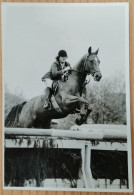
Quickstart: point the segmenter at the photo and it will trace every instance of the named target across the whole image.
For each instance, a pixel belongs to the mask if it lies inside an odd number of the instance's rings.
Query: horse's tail
[[[17,127],[19,119],[19,117],[23,107],[26,103],[26,102],[21,103],[23,104],[18,104],[18,105],[13,107],[7,116],[5,122],[5,127]]]

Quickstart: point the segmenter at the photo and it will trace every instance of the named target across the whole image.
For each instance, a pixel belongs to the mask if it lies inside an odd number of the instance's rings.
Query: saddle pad
[[[57,103],[56,99],[55,98],[53,94],[51,98],[51,103],[54,108],[55,109],[59,112],[62,113],[62,111]]]

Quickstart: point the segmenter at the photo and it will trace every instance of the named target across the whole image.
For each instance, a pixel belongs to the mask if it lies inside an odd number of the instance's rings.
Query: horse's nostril
[[[96,75],[95,77],[97,81],[101,81],[100,80],[102,76],[100,75]]]
[[[97,81],[100,77],[99,75],[96,75],[96,76]]]

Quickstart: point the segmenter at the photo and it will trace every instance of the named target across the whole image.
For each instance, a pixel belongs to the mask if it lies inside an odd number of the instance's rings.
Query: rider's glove
[[[71,69],[69,66],[65,68],[62,70],[65,72]]]

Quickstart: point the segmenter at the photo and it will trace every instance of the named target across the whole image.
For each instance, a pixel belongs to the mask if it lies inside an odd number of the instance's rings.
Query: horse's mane
[[[86,53],[76,64],[73,68],[73,70],[74,70],[78,71],[83,72],[83,68],[85,68],[83,66],[85,59],[87,55]]]

